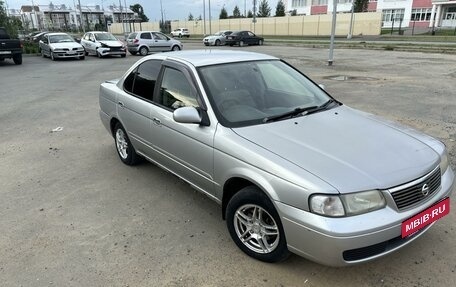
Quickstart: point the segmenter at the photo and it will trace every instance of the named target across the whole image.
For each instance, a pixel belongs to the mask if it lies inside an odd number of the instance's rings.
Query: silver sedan
[[[228,30],[224,30],[222,31],[217,32],[213,35],[210,35],[204,38],[203,40],[203,44],[207,46],[215,46],[226,45],[226,36],[230,35],[233,32]]]
[[[217,50],[175,52],[148,56],[138,61],[119,80],[107,81],[101,85],[99,99],[101,120],[113,138],[120,160],[129,166],[146,159],[173,173],[221,205],[222,213],[232,239],[242,251],[254,258],[268,262],[282,261],[292,252],[322,264],[340,266],[368,261],[390,253],[408,244],[423,234],[440,218],[448,214],[455,176],[448,162],[447,150],[442,142],[411,129],[351,108],[336,100],[302,73],[280,59],[263,54]]]

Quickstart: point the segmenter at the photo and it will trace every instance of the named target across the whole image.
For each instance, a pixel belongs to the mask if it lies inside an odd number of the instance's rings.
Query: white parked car
[[[83,60],[85,57],[85,52],[83,46],[75,41],[71,36],[65,33],[48,33],[43,35],[39,43],[39,49],[42,56],[52,58],[50,59],[55,60],[58,58],[77,58]]]
[[[214,34],[215,35],[210,35],[204,38],[203,41],[204,45],[209,46],[215,46],[226,45],[226,36],[230,35],[233,32],[231,31],[227,30],[225,31],[220,31]]]
[[[106,32],[95,31],[93,32],[88,32],[82,37],[81,41],[81,45],[84,47],[86,55],[92,54],[97,56],[100,58],[110,55],[119,55],[122,57],[126,57],[126,45],[110,33]]]
[[[190,33],[188,29],[186,28],[177,28],[171,32],[171,34],[173,37],[177,37],[182,38],[180,37],[185,37],[189,38],[190,37]]]

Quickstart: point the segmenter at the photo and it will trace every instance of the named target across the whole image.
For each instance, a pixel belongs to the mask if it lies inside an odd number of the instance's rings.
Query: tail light
[[[135,44],[139,42],[139,40],[138,39],[134,39],[133,43]]]

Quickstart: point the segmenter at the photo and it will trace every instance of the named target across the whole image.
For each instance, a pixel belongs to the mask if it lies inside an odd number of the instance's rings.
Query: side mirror
[[[202,122],[202,118],[200,114],[196,108],[192,107],[183,107],[176,109],[173,113],[173,118],[176,122],[183,123],[188,123],[199,124]]]

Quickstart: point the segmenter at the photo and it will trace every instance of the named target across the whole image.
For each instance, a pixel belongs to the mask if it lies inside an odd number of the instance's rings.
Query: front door
[[[154,101],[158,104],[152,109],[152,125],[156,127],[156,133],[153,139],[154,145],[160,154],[161,158],[160,162],[167,168],[197,187],[212,194],[213,192],[213,140],[215,132],[215,126],[204,126],[197,124],[185,124],[174,121],[173,116],[173,111],[181,107],[191,106],[198,108],[203,104],[190,74],[183,66],[173,63],[173,65],[165,65],[161,73],[161,79],[159,90],[156,89]]]
[[[153,41],[154,49],[152,50],[157,51],[164,51],[169,50],[171,49],[170,45],[170,39],[165,35],[161,33],[157,32],[152,32]]]

